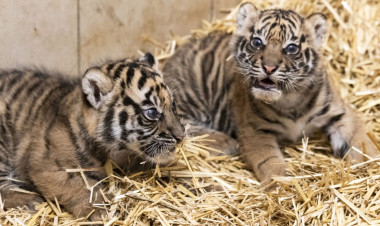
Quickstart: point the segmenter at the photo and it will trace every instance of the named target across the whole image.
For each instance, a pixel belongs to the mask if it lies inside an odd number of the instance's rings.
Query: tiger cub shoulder
[[[65,169],[87,168],[94,169],[101,168],[109,158],[126,168],[135,162],[128,159],[142,160],[156,164],[161,164],[172,160],[175,146],[184,136],[184,130],[175,111],[171,91],[163,81],[162,75],[153,56],[148,52],[144,57],[137,59],[124,59],[89,68],[81,79],[50,75],[49,73],[31,70],[1,71],[0,76],[0,175],[0,190],[6,209],[22,205],[31,205],[41,201],[43,196],[49,199],[57,198],[60,204],[75,216],[86,216],[93,208],[92,203],[102,203],[101,194],[95,195],[103,185],[95,186],[94,200],[89,201],[90,193],[80,174],[67,173]],[[103,170],[85,172],[88,184],[93,186],[106,176]],[[38,193],[19,193],[14,188],[21,188]],[[92,219],[99,219],[102,211],[97,209]]]

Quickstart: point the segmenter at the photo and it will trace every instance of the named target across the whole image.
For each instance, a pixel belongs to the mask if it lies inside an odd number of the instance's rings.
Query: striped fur
[[[184,137],[184,129],[176,115],[170,90],[165,84],[153,56],[148,53],[139,60],[128,59],[109,63],[88,69],[82,79],[71,79],[58,75],[54,76],[40,71],[26,70],[0,71],[0,192],[6,208],[27,204],[31,205],[42,200],[40,195],[50,199],[57,198],[60,204],[76,216],[85,216],[93,209],[89,202],[90,192],[86,187],[80,174],[66,173],[66,169],[102,167],[109,157],[126,169],[140,164],[134,161],[135,158],[154,163],[165,163],[172,159],[175,146]],[[85,172],[91,186],[106,176],[104,171]],[[39,193],[39,195],[16,192],[17,187]],[[99,194],[93,201],[97,203],[102,201]],[[96,211],[93,218],[99,218],[101,213]]]
[[[354,112],[341,99],[332,85],[324,69],[321,51],[322,39],[326,29],[326,22],[323,14],[314,14],[305,18],[290,10],[275,9],[259,11],[250,3],[244,3],[237,12],[237,30],[234,36],[220,32],[214,32],[201,39],[193,39],[187,44],[179,48],[175,54],[166,63],[163,69],[168,84],[176,88],[175,98],[181,100],[178,109],[198,129],[194,133],[216,130],[223,135],[217,139],[216,146],[229,135],[238,139],[240,152],[245,158],[248,166],[252,168],[258,178],[264,184],[269,183],[273,175],[285,175],[285,163],[280,148],[282,143],[298,141],[305,131],[307,137],[318,131],[325,132],[330,139],[334,154],[339,157],[344,157],[352,144],[361,150],[363,141],[368,155],[373,156],[378,154],[374,146],[365,134],[365,128]],[[351,150],[348,155],[351,160],[363,161],[363,156]],[[228,60],[228,55],[232,55],[234,59]],[[224,148],[233,148],[225,145]]]

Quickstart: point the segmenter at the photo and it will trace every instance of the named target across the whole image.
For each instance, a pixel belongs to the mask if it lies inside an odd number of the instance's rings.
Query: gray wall
[[[103,59],[112,59],[127,56],[137,56],[137,50],[148,51],[153,51],[155,46],[142,38],[145,36],[153,38],[163,43],[171,38],[170,32],[180,36],[188,34],[191,29],[200,28],[204,19],[208,21],[224,16],[220,11],[237,5],[241,0],[59,0],[0,0],[0,25],[1,29],[0,42],[0,68],[9,68],[32,65],[39,66],[52,70],[57,70],[74,75],[81,73],[89,66],[97,63]]]

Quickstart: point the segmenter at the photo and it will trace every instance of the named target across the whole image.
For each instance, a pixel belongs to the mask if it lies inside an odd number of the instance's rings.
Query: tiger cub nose
[[[174,129],[171,130],[171,134],[174,139],[175,139],[177,143],[179,143],[184,139],[185,135],[185,129],[183,125],[180,125],[178,128]]]
[[[176,134],[174,135],[173,133],[173,137],[176,141],[178,143],[182,141],[184,139],[185,135],[183,134],[178,135]]]
[[[278,68],[274,66],[263,65],[263,67],[265,71],[266,74],[271,74]]]

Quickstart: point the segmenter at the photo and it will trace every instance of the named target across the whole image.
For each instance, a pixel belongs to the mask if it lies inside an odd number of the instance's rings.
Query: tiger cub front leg
[[[262,184],[264,186],[268,184],[272,181],[272,177],[277,176],[281,176],[285,175],[286,164],[276,139],[273,135],[265,133],[256,132],[251,128],[244,128],[240,133],[239,141],[241,146],[240,147],[240,151],[242,155],[245,159],[248,167],[252,168],[256,176]]]
[[[346,111],[340,114],[331,117],[327,126],[327,132],[329,136],[330,142],[335,156],[343,158],[347,154],[348,161],[359,162],[363,161],[367,158],[362,154],[354,150],[350,150],[351,146],[353,146],[361,151],[370,157],[375,157],[380,154],[376,147],[366,134],[366,130],[364,122],[355,114],[355,112],[348,108],[346,108]]]
[[[40,196],[36,194],[26,193],[20,191],[14,190],[12,189],[17,189],[20,187],[16,186],[7,186],[9,187],[2,188],[0,191],[4,204],[4,208],[6,209],[19,207],[25,205],[27,206],[29,210],[33,211],[35,206],[39,204],[44,202],[44,199]]]
[[[199,126],[191,126],[187,132],[190,136],[198,136],[206,134],[209,135],[204,139],[208,139],[202,143],[208,147],[221,151],[222,152],[216,152],[210,151],[213,153],[211,154],[220,155],[236,155],[238,152],[238,142],[233,138],[226,134],[222,132],[207,128],[206,128]]]
[[[101,209],[93,207],[93,204],[102,204],[104,200],[99,190],[104,187],[100,184],[93,189],[92,200],[90,200],[91,194],[90,190],[86,188],[86,184],[82,176],[76,173],[70,174],[63,171],[43,172],[38,178],[33,178],[39,189],[48,199],[52,200],[56,197],[60,204],[69,212],[73,214],[75,218],[82,217],[86,217],[92,210],[96,210],[91,214],[90,220],[101,220],[103,214],[104,216],[106,212]],[[99,181],[86,177],[87,185],[93,186]]]

